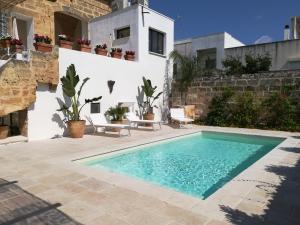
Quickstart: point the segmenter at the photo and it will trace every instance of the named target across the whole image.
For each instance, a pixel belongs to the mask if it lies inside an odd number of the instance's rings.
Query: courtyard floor
[[[295,133],[229,128],[219,128],[195,126],[189,129],[176,129],[163,125],[163,129],[155,132],[146,129],[133,130],[131,137],[120,137],[112,135],[87,135],[82,139],[76,139],[65,138],[5,145],[0,145],[0,224],[52,224],[124,225],[188,225],[265,224],[279,225],[289,224],[294,225],[300,223],[300,133]],[[86,167],[80,164],[76,160],[91,156],[164,139],[196,132],[202,130],[217,131],[283,137],[287,138],[284,142],[205,200],[192,197],[125,176]]]

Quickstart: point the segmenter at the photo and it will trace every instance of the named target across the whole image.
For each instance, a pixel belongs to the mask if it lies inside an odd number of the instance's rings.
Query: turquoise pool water
[[[117,155],[97,159],[93,159],[84,163],[91,167],[104,169],[124,174],[150,182],[181,192],[197,197],[206,198],[233,178],[277,146],[284,139],[231,134],[208,132],[203,132],[195,134],[173,139],[135,148]]]

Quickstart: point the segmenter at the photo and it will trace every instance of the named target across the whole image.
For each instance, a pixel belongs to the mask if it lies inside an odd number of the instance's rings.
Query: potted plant
[[[65,113],[67,122],[66,122],[69,132],[69,133],[72,138],[82,138],[84,134],[86,121],[81,119],[80,115],[81,111],[86,104],[101,100],[102,96],[90,99],[85,99],[85,103],[81,106],[79,100],[81,95],[82,89],[86,83],[90,78],[85,78],[82,83],[78,91],[75,90],[80,80],[79,76],[76,72],[74,64],[71,64],[67,69],[66,75],[61,78],[63,92],[66,97],[68,97],[71,103],[70,105],[65,104],[57,111],[61,111]]]
[[[105,44],[101,45],[96,45],[95,49],[95,53],[99,55],[107,56],[108,51],[107,50],[107,45]]]
[[[21,40],[19,39],[12,39],[10,45],[11,43],[11,47],[12,45],[14,49],[15,49],[16,53],[22,53],[23,49],[23,44]]]
[[[8,137],[9,131],[9,126],[5,125],[4,123],[4,119],[2,116],[0,119],[1,119],[0,130],[0,139],[4,139]]]
[[[112,58],[114,58],[121,59],[122,57],[122,48],[113,48],[112,47],[111,52],[110,54]]]
[[[108,116],[111,121],[112,124],[122,124],[123,122],[123,118],[126,112],[126,109],[120,106],[114,106],[116,107],[111,107],[106,111],[105,115]],[[114,132],[119,132],[120,128],[112,128],[111,130]]]
[[[84,52],[91,53],[91,46],[90,48],[91,41],[87,39],[79,39],[77,42],[79,46],[80,51]]]
[[[53,46],[51,45],[52,41],[52,39],[50,37],[41,35],[35,34],[34,38],[35,44],[34,42],[34,46],[36,50],[36,51],[45,52],[52,52]]]
[[[131,61],[135,61],[135,52],[133,51],[126,51],[125,54],[124,59],[125,57],[125,60]]]
[[[11,45],[11,41],[12,37],[9,35],[5,35],[1,37],[0,40],[2,48],[9,48]]]
[[[73,47],[73,42],[72,42],[70,37],[64,34],[60,34],[59,36],[58,34],[59,42],[59,46],[62,48],[71,49],[72,51]]]
[[[143,104],[144,108],[144,112],[143,116],[144,120],[154,120],[154,115],[153,110],[154,106],[156,109],[157,107],[154,103],[160,96],[163,92],[161,92],[155,95],[155,94],[157,87],[158,86],[154,86],[153,88],[151,81],[150,80],[143,77],[143,84],[141,87],[146,99]]]

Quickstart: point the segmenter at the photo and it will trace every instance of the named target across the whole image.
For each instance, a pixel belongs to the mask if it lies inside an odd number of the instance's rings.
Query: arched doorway
[[[55,28],[55,43],[58,44],[59,42],[58,35],[60,34],[64,34],[70,37],[74,43],[74,44],[75,49],[77,45],[76,43],[77,39],[88,38],[88,27],[87,22],[66,14],[62,12],[55,12],[54,14]]]

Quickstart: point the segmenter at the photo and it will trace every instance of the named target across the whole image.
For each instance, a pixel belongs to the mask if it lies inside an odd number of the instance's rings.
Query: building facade
[[[26,61],[12,58],[1,61],[0,72],[0,116],[5,124],[9,125],[12,130],[19,130],[12,134],[22,134],[30,141],[59,137],[67,134],[63,114],[56,111],[64,100],[59,78],[65,75],[66,69],[70,64],[74,64],[81,79],[90,77],[81,99],[98,96],[104,96],[99,103],[100,112],[104,113],[109,107],[122,103],[132,103],[134,111],[139,111],[138,103],[139,99],[139,88],[142,84],[142,77],[144,76],[152,81],[164,94],[158,102],[158,109],[154,112],[159,119],[163,116],[168,104],[168,78],[172,71],[167,57],[174,47],[174,21],[167,17],[143,5],[137,3],[113,12],[111,8],[111,1],[98,0],[76,0],[70,1],[64,0],[48,1],[26,0],[1,10],[2,15],[5,14],[9,34],[11,30],[11,22],[13,18],[17,18],[20,37],[26,43],[29,56]],[[107,44],[109,48],[121,48],[125,51],[135,51],[137,56],[134,62],[94,54],[94,50],[90,53],[78,51],[75,43],[72,50],[57,47],[50,53],[43,53],[35,51],[32,46],[34,33],[50,36],[54,40],[53,44],[57,44],[59,34],[66,34],[76,41],[79,38],[90,38],[92,50],[98,44]],[[82,118],[91,113],[91,106],[87,106],[82,114]],[[108,82],[113,80],[115,84],[112,92],[109,91]]]
[[[219,33],[203,36],[188,39],[175,42],[175,50],[184,55],[198,56],[197,57],[200,61],[201,67],[204,69],[223,69],[222,62],[225,55],[225,49],[235,47],[244,46],[244,44],[239,41],[226,32],[222,32],[224,33]]]

